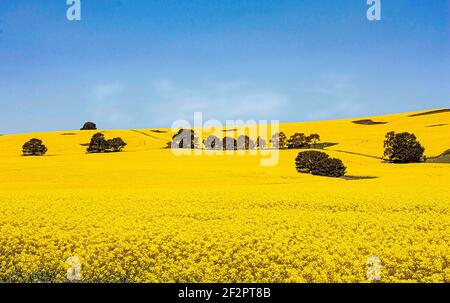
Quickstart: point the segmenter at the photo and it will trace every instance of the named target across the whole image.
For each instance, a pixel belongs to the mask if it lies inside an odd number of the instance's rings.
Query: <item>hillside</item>
[[[418,112],[414,112],[373,117],[366,117],[329,121],[285,123],[280,125],[280,130],[286,133],[288,137],[294,133],[301,132],[308,134],[313,133],[319,133],[323,142],[331,142],[339,144],[327,150],[339,150],[377,157],[381,157],[383,152],[383,143],[385,134],[390,131],[401,132],[406,131],[414,133],[426,148],[426,155],[430,157],[437,156],[450,148],[450,111],[437,109]],[[88,143],[91,136],[98,131],[70,131],[64,131],[0,136],[1,156],[13,156],[21,154],[21,145],[27,140],[35,137],[44,140],[49,150],[49,155],[64,155],[83,153],[86,148],[82,144]],[[115,130],[98,130],[108,137],[122,137],[128,144],[126,151],[145,151],[163,148],[173,135],[170,129],[155,129]],[[224,136],[229,136],[230,132],[223,132]],[[205,132],[204,137],[209,134]]]
[[[282,124],[281,128],[288,136],[296,132],[320,134],[323,142],[338,143],[325,149],[330,155],[344,160],[349,178],[329,178],[296,173],[294,161],[299,150],[281,150],[279,165],[263,167],[258,155],[231,156],[225,155],[177,156],[164,147],[172,135],[168,129],[104,130],[106,138],[121,136],[128,144],[122,153],[86,154],[86,145],[95,131],[64,131],[0,136],[0,281],[66,281],[67,257],[76,256],[82,261],[83,281],[171,282],[175,281],[204,282],[311,282],[366,281],[367,259],[375,255],[383,264],[383,282],[402,281],[450,281],[450,170],[448,164],[428,163],[398,165],[381,162],[384,136],[389,131],[407,131],[415,133],[426,149],[426,156],[437,156],[450,148],[450,111],[424,112],[329,121],[293,123]],[[44,157],[21,157],[21,145],[33,137],[42,139],[49,149]]]

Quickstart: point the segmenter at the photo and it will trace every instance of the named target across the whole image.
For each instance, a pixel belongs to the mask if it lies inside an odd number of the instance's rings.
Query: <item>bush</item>
[[[425,151],[424,147],[419,143],[415,135],[407,132],[400,133],[396,134],[395,132],[390,132],[386,134],[386,139],[384,142],[384,149],[385,147],[384,155],[390,162],[397,163],[415,163],[425,161],[424,151]]]
[[[172,141],[168,143],[168,147],[171,148],[189,148],[193,149],[199,147],[198,138],[193,129],[181,129],[172,137]]]
[[[214,135],[210,135],[203,141],[205,149],[212,150],[221,150],[222,148],[222,140],[218,137]]]
[[[328,154],[322,152],[316,151],[307,151],[303,152],[300,152],[296,158],[295,162],[296,164],[296,168],[298,172],[307,173],[311,173],[311,171],[315,168],[316,164],[317,163],[325,159],[329,158]]]
[[[246,150],[253,149],[255,148],[255,144],[253,140],[251,140],[248,136],[244,135],[240,135],[237,140],[237,149],[242,150]]]
[[[274,134],[271,139],[271,143],[273,148],[281,149],[286,147],[286,136],[283,132],[279,132],[279,133]]]
[[[87,149],[88,154],[89,153],[98,153],[105,152],[107,148],[107,142],[103,134],[101,133],[95,133],[92,138]]]
[[[224,150],[236,150],[237,148],[237,142],[234,138],[230,137],[224,137],[222,141],[222,145]]]
[[[297,171],[303,173],[310,173],[314,175],[326,176],[333,177],[340,177],[345,175],[346,170],[345,166],[341,160],[329,157],[326,153],[315,151],[305,151],[298,154],[295,161]]]
[[[293,135],[287,141],[287,146],[289,149],[293,149],[307,147],[308,145],[308,143],[306,141],[307,137],[302,133],[297,133]]]
[[[89,153],[99,153],[118,152],[122,151],[122,150],[127,144],[119,137],[107,140],[105,139],[104,135],[100,133],[96,133],[91,139],[91,140],[87,149],[88,154]]]
[[[44,155],[47,151],[47,147],[43,144],[42,140],[34,138],[26,142],[22,147],[22,151],[24,156],[40,156]]]
[[[346,172],[346,168],[342,161],[340,159],[332,158],[327,158],[317,162],[316,166],[310,171],[314,175],[326,176],[331,177],[340,177],[344,176]]]
[[[119,137],[111,139],[110,139],[106,141],[106,152],[120,152],[127,144]]]
[[[97,128],[95,123],[91,122],[86,122],[80,130],[96,130]]]

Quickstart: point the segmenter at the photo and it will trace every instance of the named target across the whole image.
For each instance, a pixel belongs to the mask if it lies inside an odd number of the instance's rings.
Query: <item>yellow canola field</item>
[[[325,150],[330,156],[342,159],[350,176],[371,178],[346,180],[297,174],[294,161],[299,150],[281,150],[278,166],[261,167],[259,155],[174,156],[170,150],[162,149],[173,134],[142,130],[105,130],[106,138],[121,136],[128,144],[123,153],[109,154],[86,154],[84,145],[96,131],[68,131],[0,136],[0,282],[68,282],[66,259],[73,256],[80,259],[81,281],[100,282],[366,282],[372,265],[367,263],[371,256],[380,260],[380,277],[382,282],[450,282],[450,164],[428,163],[399,165],[383,163],[378,157],[382,156],[384,135],[390,130],[414,132],[425,147],[427,156],[436,156],[450,148],[450,112],[412,117],[410,113],[368,118],[388,123],[376,125],[359,125],[351,122],[358,119],[284,124],[280,128],[289,136],[295,132],[320,133],[323,142],[339,143]],[[42,139],[49,149],[44,157],[21,157],[21,145],[33,137]]]

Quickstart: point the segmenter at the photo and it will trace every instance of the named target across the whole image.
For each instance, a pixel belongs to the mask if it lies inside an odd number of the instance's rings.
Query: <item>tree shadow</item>
[[[373,179],[380,178],[376,176],[362,176],[350,175],[346,175],[342,177],[341,178],[348,181],[356,180],[360,180]]]

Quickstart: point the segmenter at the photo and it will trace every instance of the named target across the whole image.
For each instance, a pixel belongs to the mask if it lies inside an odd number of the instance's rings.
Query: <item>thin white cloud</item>
[[[167,79],[161,79],[150,82],[147,86],[139,84],[125,84],[110,83],[94,85],[89,91],[87,98],[87,112],[90,117],[101,125],[111,128],[151,127],[169,127],[175,120],[182,119],[192,121],[195,112],[202,112],[204,120],[214,119],[224,122],[228,120],[288,120],[292,121],[332,119],[363,115],[367,109],[367,105],[359,101],[361,98],[354,80],[349,76],[336,73],[324,73],[315,78],[305,80],[300,87],[304,99],[298,100],[289,95],[272,90],[254,86],[250,81],[201,81],[194,84],[185,82],[177,82]]]
[[[126,93],[123,86],[115,83],[111,83],[107,84],[98,84],[93,86],[90,90],[87,97],[87,106],[86,111],[87,115],[97,122],[100,125],[104,125],[107,127],[123,127],[132,120],[128,108],[131,106],[124,101],[126,101],[125,97]]]
[[[203,112],[204,116],[210,119],[226,120],[249,119],[262,119],[275,118],[283,112],[283,106],[288,104],[288,98],[281,94],[267,90],[255,89],[251,85],[244,81],[218,82],[205,82],[199,85],[195,88],[183,88],[168,80],[160,80],[153,83],[152,87],[156,95],[155,98],[161,101],[158,106],[151,105],[152,110],[159,112],[158,119],[162,123],[170,123],[175,119],[191,119],[195,111]]]
[[[95,85],[91,90],[91,96],[94,101],[99,102],[108,102],[117,101],[117,99],[123,91],[123,87],[117,84],[98,84],[100,85]]]
[[[308,113],[306,113],[306,119],[311,120],[334,119],[362,115],[367,108],[367,105],[360,101],[362,97],[359,92],[358,86],[354,83],[354,79],[350,75],[331,72],[326,72],[319,75],[317,79],[313,80],[310,84],[308,89],[310,95],[313,95],[316,100]]]

